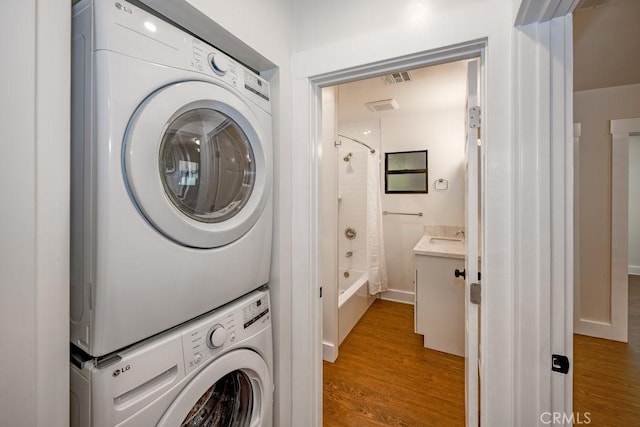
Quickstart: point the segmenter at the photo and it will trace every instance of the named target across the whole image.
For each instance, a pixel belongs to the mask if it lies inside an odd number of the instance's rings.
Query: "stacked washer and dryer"
[[[272,134],[269,84],[259,75],[206,43],[137,6],[122,0],[83,0],[73,8],[72,105],[71,308],[71,426],[271,426],[273,392],[271,315],[268,288],[272,225]]]

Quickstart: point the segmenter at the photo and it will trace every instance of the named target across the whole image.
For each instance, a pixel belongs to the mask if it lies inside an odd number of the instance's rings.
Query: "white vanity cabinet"
[[[415,332],[424,335],[424,347],[464,357],[465,345],[465,283],[462,277],[456,278],[454,274],[456,269],[463,271],[465,267],[464,242],[451,239],[451,243],[447,243],[445,239],[441,239],[436,243],[431,243],[437,239],[427,235],[414,247],[416,276],[415,285],[415,301],[414,310]]]

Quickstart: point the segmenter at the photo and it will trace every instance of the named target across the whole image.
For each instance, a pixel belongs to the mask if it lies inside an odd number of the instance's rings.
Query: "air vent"
[[[401,71],[403,72],[398,72],[385,75],[382,77],[383,81],[387,84],[395,84],[404,82],[412,80],[411,79],[411,77],[408,71]]]
[[[384,100],[374,101],[365,104],[368,109],[373,112],[380,112],[394,110],[399,108],[399,105],[395,99],[386,99]]]

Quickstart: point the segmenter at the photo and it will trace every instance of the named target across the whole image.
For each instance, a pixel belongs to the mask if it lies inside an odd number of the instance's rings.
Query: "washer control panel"
[[[270,324],[270,313],[269,300],[267,291],[259,291],[229,305],[225,306],[194,321],[193,326],[182,333],[183,351],[185,362],[185,373],[188,374],[203,365],[208,360],[226,348],[258,332]]]

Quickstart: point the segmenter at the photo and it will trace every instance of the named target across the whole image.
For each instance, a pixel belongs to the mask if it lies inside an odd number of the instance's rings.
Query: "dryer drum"
[[[198,108],[183,113],[170,124],[162,139],[159,159],[160,177],[166,194],[176,208],[193,220],[208,223],[224,221],[234,216],[245,206],[254,188],[256,168],[253,150],[245,133],[235,121],[224,113],[208,108]]]
[[[180,427],[249,427],[253,408],[253,395],[251,382],[246,374],[241,371],[237,370],[226,375],[219,380],[204,393],[188,414]]]

